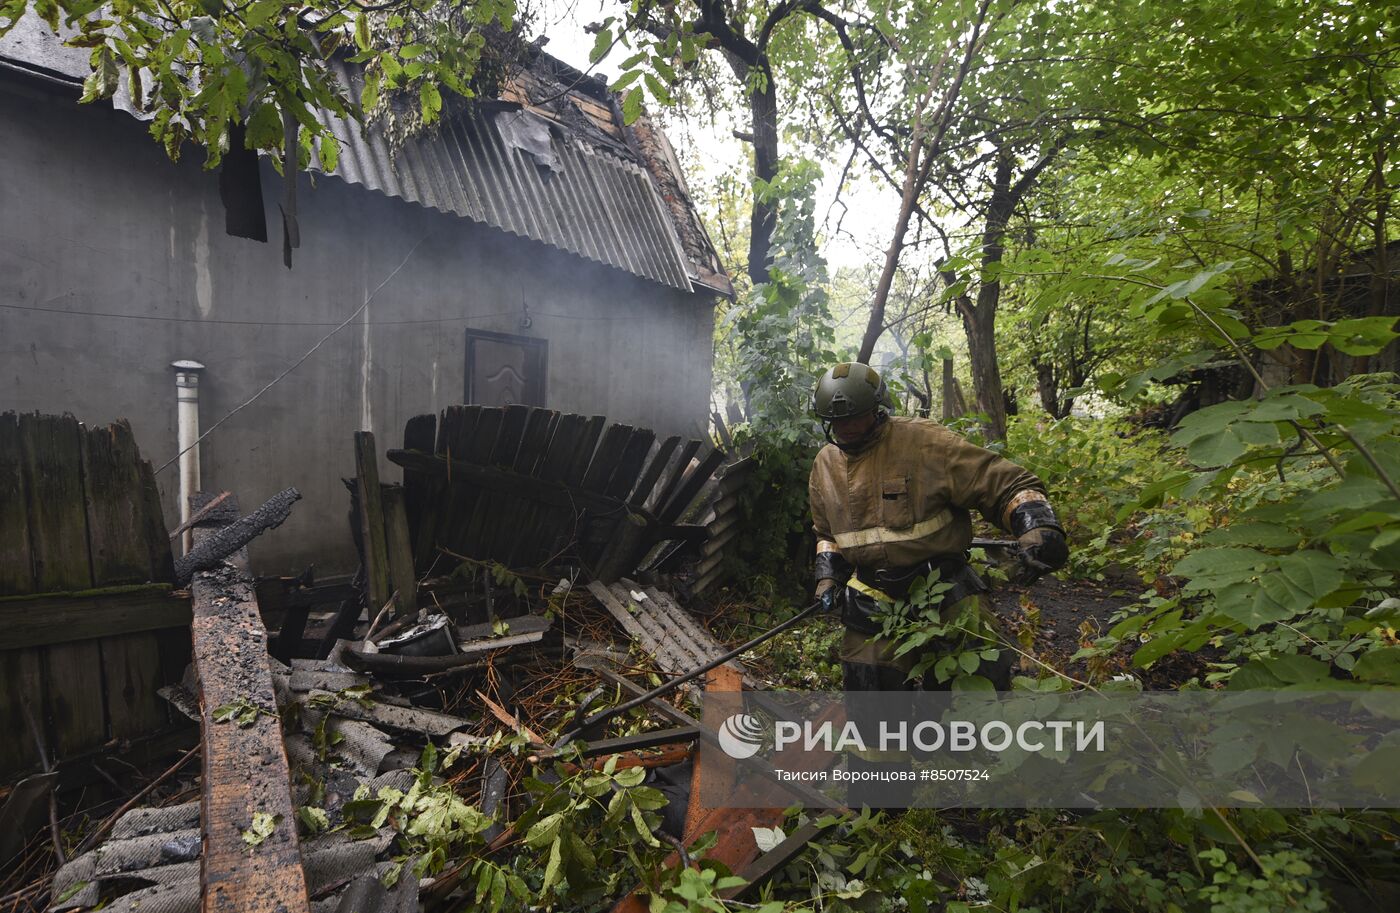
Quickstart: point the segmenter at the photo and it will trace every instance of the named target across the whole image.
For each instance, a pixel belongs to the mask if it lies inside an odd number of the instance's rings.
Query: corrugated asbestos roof
[[[438,210],[479,222],[681,290],[691,291],[691,278],[677,232],[647,172],[639,165],[587,145],[528,111],[510,108],[484,111],[479,107],[446,118],[437,132],[409,140],[392,156],[388,140],[378,130],[363,135],[358,125],[325,114],[342,147],[335,177]],[[507,141],[498,127],[503,118],[531,118],[547,133],[559,170],[545,167],[531,154]],[[358,84],[347,68],[339,74],[346,85]]]
[[[685,255],[676,227],[650,176],[640,164],[609,152],[532,113],[498,106],[493,111],[476,107],[445,117],[440,131],[411,140],[393,156],[387,139],[376,129],[363,136],[358,126],[322,112],[341,143],[340,165],[332,176],[411,202],[478,222],[687,292],[697,272]],[[0,44],[0,60],[32,72],[63,76],[79,85],[87,70],[87,51],[63,46],[31,13]],[[546,128],[558,170],[548,169],[503,137],[495,119],[508,116],[534,119],[536,129]],[[359,87],[357,68],[341,62],[338,74],[345,85]],[[113,103],[143,120],[125,101],[126,80]]]

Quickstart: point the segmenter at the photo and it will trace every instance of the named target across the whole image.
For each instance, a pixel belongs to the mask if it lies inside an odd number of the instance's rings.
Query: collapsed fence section
[[[577,561],[596,579],[611,581],[633,570],[656,545],[671,540],[701,541],[704,527],[682,524],[684,513],[725,458],[724,451],[711,447],[700,458],[703,442],[674,436],[658,441],[655,432],[605,419],[518,405],[501,407],[451,406],[439,416],[421,415],[407,423],[403,449],[390,450],[387,457],[405,470],[402,492],[362,506],[363,516],[381,518],[367,530],[366,563],[372,582],[378,565],[388,577],[394,557],[393,542],[371,542],[381,524],[391,529],[401,508],[411,550],[397,561],[410,560],[417,574],[427,574],[444,553],[498,562],[509,567],[543,567],[563,561]],[[371,501],[380,493],[361,483],[359,494]]]

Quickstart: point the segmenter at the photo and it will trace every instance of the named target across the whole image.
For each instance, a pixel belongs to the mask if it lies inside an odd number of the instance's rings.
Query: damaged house
[[[680,600],[719,579],[723,544],[735,540],[744,472],[706,442],[714,301],[733,292],[699,221],[666,138],[644,119],[627,127],[606,86],[534,50],[493,101],[450,109],[440,130],[392,147],[382,134],[335,123],[341,149],[336,174],[300,175],[296,268],[284,271],[273,220],[288,188],[265,158],[210,174],[190,158],[172,165],[125,106],[77,105],[85,57],[25,22],[0,43],[0,223],[0,366],[0,732],[0,881],[14,910],[337,911],[448,909],[489,898],[492,910],[576,896],[629,913],[646,909],[654,872],[687,870],[697,846],[744,877],[715,887],[729,897],[762,884],[812,838],[815,824],[762,851],[755,834],[784,822],[783,808],[717,809],[690,798],[737,782],[730,763],[700,764],[701,724],[675,689],[738,691],[752,681],[730,650]],[[606,789],[627,809],[624,832],[568,790]],[[548,826],[558,801],[583,812],[568,824]],[[696,563],[671,574],[686,550]]]
[[[224,422],[201,446],[187,489],[231,490],[253,505],[286,486],[297,486],[306,503],[255,552],[258,571],[285,573],[316,563],[320,574],[353,571],[341,478],[356,474],[349,435],[359,429],[394,443],[410,417],[456,404],[525,404],[603,416],[668,434],[703,437],[708,415],[714,302],[733,291],[693,208],[667,138],[644,118],[627,128],[607,87],[536,50],[494,101],[447,112],[441,129],[393,149],[381,133],[338,122],[341,149],[336,173],[297,176],[301,245],[289,272],[279,256],[282,179],[266,158],[218,173],[203,170],[195,148],[173,165],[132,113],[107,104],[78,105],[88,51],[64,47],[30,17],[0,42],[0,366],[0,410],[73,414],[90,423],[127,419],[142,452],[153,462],[169,529],[180,521],[181,473],[164,465],[178,452],[177,377],[204,427]]]

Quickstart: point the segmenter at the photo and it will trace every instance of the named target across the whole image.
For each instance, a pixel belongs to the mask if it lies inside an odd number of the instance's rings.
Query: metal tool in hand
[[[699,677],[799,624],[824,608],[819,600],[805,608],[792,617],[741,645],[699,667],[667,681],[645,693],[620,705],[600,711],[586,718],[574,728],[562,735],[552,746],[556,750],[579,738],[583,733],[625,712],[642,705]]]

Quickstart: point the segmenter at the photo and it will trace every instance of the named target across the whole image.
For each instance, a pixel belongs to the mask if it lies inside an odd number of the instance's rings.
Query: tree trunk
[[[871,312],[856,360],[869,365],[874,348],[885,328],[883,320],[887,301],[902,253],[907,232],[913,211],[928,174],[928,164],[932,158],[933,150],[924,151],[925,128],[923,112],[932,91],[931,86],[918,101],[915,109],[913,131],[901,189],[901,201],[893,234],[885,256],[885,260],[871,304]],[[921,154],[927,154],[924,167],[920,168]]]
[[[986,416],[985,423],[988,440],[1003,440],[1006,435],[1007,417],[995,341],[995,307],[985,308],[979,305],[973,312],[963,314],[964,328],[968,339],[970,365],[972,373],[977,410]]]
[[[998,155],[983,235],[981,268],[984,277],[974,301],[964,298],[958,304],[969,345],[969,355],[977,409],[986,416],[986,428],[989,440],[1005,439],[1007,420],[1004,395],[995,343],[995,319],[999,303],[1001,287],[997,275],[986,278],[986,272],[1000,264],[1004,251],[1004,235],[1016,198],[1011,185],[1013,162],[1009,151],[1003,151]]]
[[[1038,393],[1043,409],[1054,418],[1058,419],[1064,417],[1058,395],[1058,386],[1054,364],[1032,359],[1032,365],[1036,373]]]
[[[766,58],[759,62],[759,69],[764,75],[764,88],[749,95],[754,151],[754,177],[756,181],[770,182],[777,174],[779,161],[776,88]],[[754,286],[768,282],[769,251],[776,223],[777,201],[765,202],[755,192],[751,212],[750,242],[748,256],[748,273]]]
[[[952,358],[942,359],[942,392],[941,419],[945,424],[954,419],[959,418],[967,412],[966,404],[961,387],[954,373]]]

